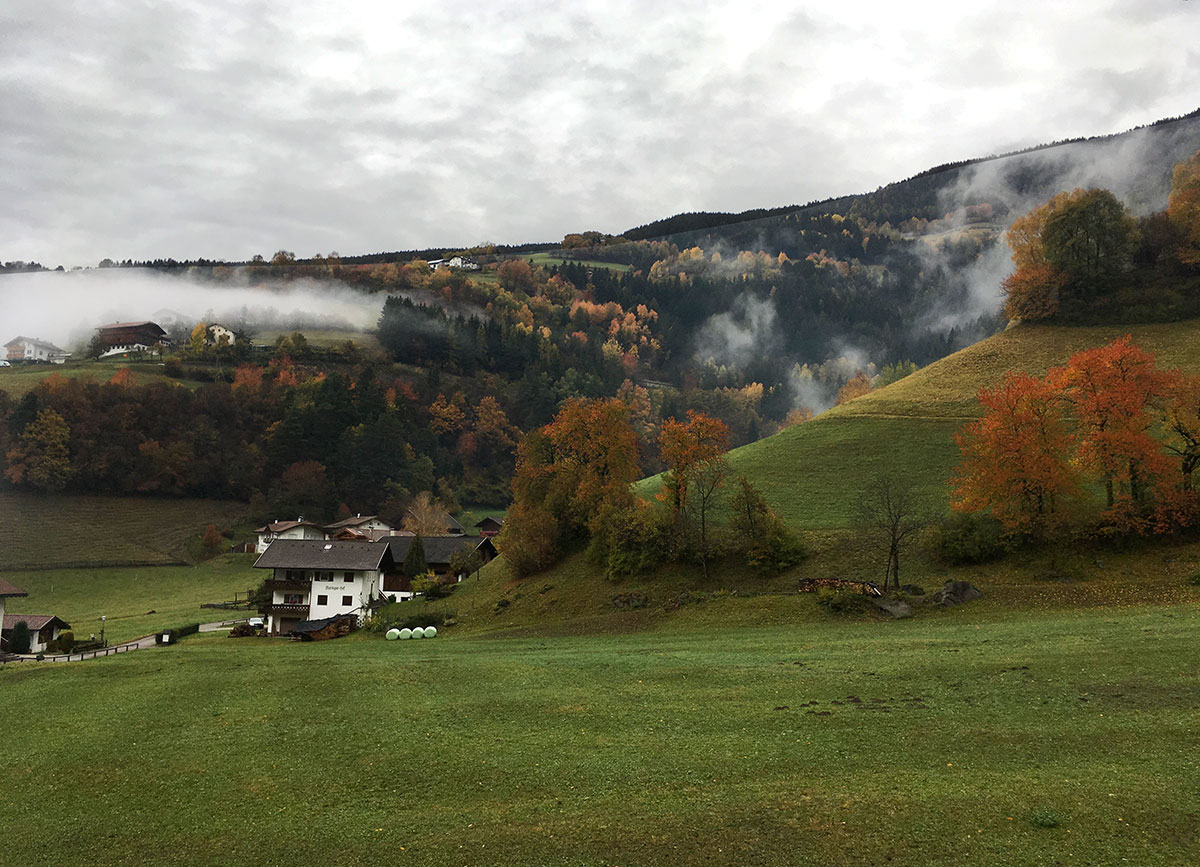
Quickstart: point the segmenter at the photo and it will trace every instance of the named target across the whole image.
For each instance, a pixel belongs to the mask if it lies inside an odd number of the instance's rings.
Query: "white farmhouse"
[[[259,554],[265,553],[272,542],[279,540],[324,540],[328,537],[326,533],[316,522],[306,521],[301,517],[294,521],[275,521],[255,530],[258,537],[255,552]]]
[[[70,353],[47,341],[19,336],[5,344],[6,358],[9,361],[42,362],[61,364],[70,358]]]
[[[70,629],[70,625],[56,616],[48,615],[16,614],[6,614],[0,622],[0,634],[6,647],[10,646],[14,629],[19,622],[25,622],[29,630],[30,638],[29,654],[43,653],[51,642],[57,639],[63,630]]]
[[[274,570],[266,585],[271,593],[271,600],[264,608],[268,633],[274,635],[288,635],[302,622],[349,614],[357,617],[360,623],[367,613],[371,600],[380,596],[386,575],[396,570],[389,545],[363,542],[276,540],[256,562],[254,568]]]

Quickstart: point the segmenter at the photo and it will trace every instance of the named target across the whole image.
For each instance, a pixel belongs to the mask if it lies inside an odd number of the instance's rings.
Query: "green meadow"
[[[1,669],[0,817],[6,863],[158,864],[165,858],[196,865],[271,863],[592,865],[611,864],[1194,864],[1200,858],[1198,684],[1194,662],[1200,615],[1195,606],[1138,605],[1099,611],[1054,610],[1021,615],[968,607],[899,623],[846,622],[814,616],[811,598],[792,597],[794,622],[776,626],[696,629],[682,623],[606,636],[468,638],[449,630],[434,640],[390,642],[369,635],[311,644],[199,635],[179,645],[81,665],[22,664]]]

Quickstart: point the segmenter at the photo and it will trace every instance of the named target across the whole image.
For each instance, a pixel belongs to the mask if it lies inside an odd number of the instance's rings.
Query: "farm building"
[[[5,344],[6,361],[43,362],[61,364],[70,358],[70,354],[52,343],[36,338],[19,336]]]
[[[100,354],[101,358],[133,352],[144,352],[158,345],[168,343],[165,330],[155,323],[148,321],[122,323],[118,322],[100,326],[95,329],[99,340],[105,348]]]
[[[325,540],[327,536],[326,532],[316,522],[306,521],[301,517],[293,521],[276,521],[255,529],[258,539],[255,553],[264,554],[272,542],[280,539],[289,540]]]
[[[213,323],[206,326],[205,341],[205,346],[221,346],[226,345],[231,346],[235,344],[236,340],[236,335],[232,330],[222,325]]]
[[[395,529],[391,524],[374,515],[364,516],[360,514],[331,524],[325,525],[324,529],[328,535],[333,535],[344,528],[356,531],[365,535],[367,531],[390,532]]]
[[[15,586],[0,578],[0,622],[2,622],[5,616],[5,603],[7,598],[24,597],[28,595],[26,591]],[[6,649],[7,641],[4,640],[2,632],[0,632],[0,652]]]
[[[490,516],[482,519],[473,526],[479,530],[479,535],[485,537],[493,537],[499,534],[503,526],[503,519],[498,519]]]
[[[4,614],[0,629],[0,638],[6,649],[10,647],[13,631],[19,622],[25,622],[30,630],[30,652],[35,654],[44,652],[48,644],[58,638],[62,631],[70,629],[70,625],[56,616],[48,615],[18,614]]]
[[[267,616],[267,632],[273,635],[289,635],[301,622],[348,614],[362,620],[372,599],[378,596],[386,573],[396,571],[390,548],[385,544],[374,543],[276,539],[254,564],[254,568],[271,569],[273,574],[266,584],[272,599],[261,612]]]
[[[451,576],[450,561],[458,552],[475,550],[485,564],[496,556],[497,551],[491,539],[461,535],[422,536],[425,561],[431,572],[440,577]],[[416,536],[391,536],[374,544],[388,546],[391,551],[391,558],[397,567],[383,577],[382,593],[386,596],[395,596],[399,599],[411,597],[411,576],[403,574],[403,565]],[[459,581],[464,576],[458,575]]]

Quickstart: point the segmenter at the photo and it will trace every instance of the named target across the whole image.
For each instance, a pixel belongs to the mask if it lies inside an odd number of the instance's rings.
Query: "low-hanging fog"
[[[69,272],[40,272],[0,276],[0,342],[20,335],[50,341],[68,350],[86,347],[95,327],[112,322],[151,320],[168,329],[177,324],[189,328],[197,322],[219,322],[235,329],[270,330],[311,329],[370,330],[376,326],[383,304],[382,296],[370,296],[338,283],[298,280],[254,286],[243,280],[217,282],[196,275],[164,273],[143,269],[119,268]]]

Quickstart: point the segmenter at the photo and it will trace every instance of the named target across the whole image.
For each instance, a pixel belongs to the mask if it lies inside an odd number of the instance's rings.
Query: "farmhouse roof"
[[[4,345],[6,348],[27,343],[47,349],[56,354],[65,354],[65,350],[48,341],[37,338],[31,338],[22,336],[18,336]]]
[[[24,597],[28,595],[26,591],[13,585],[1,578],[0,579],[0,597]]]
[[[309,521],[298,520],[296,521],[277,521],[256,529],[254,533],[279,533],[300,526],[308,526],[320,528],[315,522]]]
[[[357,515],[331,524],[325,525],[324,529],[329,530],[336,530],[344,528],[353,528],[377,519],[378,515],[371,515],[365,516]]]
[[[122,328],[122,329],[131,328],[151,327],[164,334],[167,333],[157,323],[150,321],[136,321],[134,322],[118,322],[97,326],[95,330],[99,331]]]
[[[385,546],[358,541],[283,540],[275,540],[255,562],[254,568],[282,568],[361,571],[376,570],[391,565],[389,549]]]
[[[503,518],[497,518],[490,516],[488,516],[476,522],[473,526],[477,528],[481,528],[493,524],[497,526],[503,526],[504,521]]]
[[[31,631],[38,631],[54,621],[60,629],[69,629],[71,625],[56,616],[49,615],[15,614],[5,614],[0,629],[7,630],[15,629],[17,622],[25,621]]]
[[[430,565],[446,565],[458,551],[478,549],[486,545],[494,548],[490,539],[478,537],[471,537],[460,535],[422,536],[425,562]],[[392,536],[380,540],[376,545],[387,545],[391,550],[391,555],[394,563],[403,563],[416,536]]]

